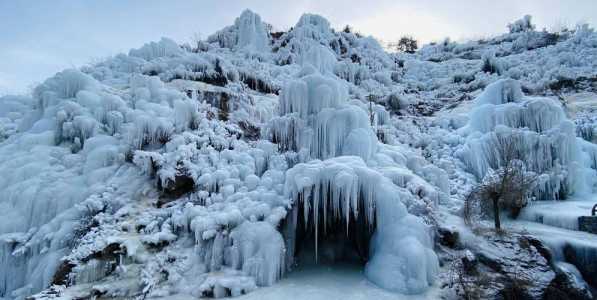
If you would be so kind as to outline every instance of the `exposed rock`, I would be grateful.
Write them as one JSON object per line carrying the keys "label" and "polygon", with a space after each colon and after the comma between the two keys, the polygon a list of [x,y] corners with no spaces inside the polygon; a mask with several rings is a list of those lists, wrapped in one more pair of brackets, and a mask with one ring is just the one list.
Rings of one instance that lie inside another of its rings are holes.
{"label": "exposed rock", "polygon": [[591,233],[593,234],[597,234],[597,216],[582,216],[580,217],[579,218],[579,230]]}
{"label": "exposed rock", "polygon": [[472,252],[468,250],[466,250],[464,255],[461,260],[464,271],[468,274],[472,274],[476,273],[477,269],[478,260]]}
{"label": "exposed rock", "polygon": [[50,284],[55,285],[67,285],[69,280],[69,275],[72,271],[73,269],[76,265],[71,262],[67,260],[63,260],[58,269],[53,276],[52,283]]}
{"label": "exposed rock", "polygon": [[194,179],[185,172],[181,172],[180,174],[176,175],[174,180],[168,180],[165,186],[161,186],[162,196],[157,203],[157,207],[160,207],[167,203],[171,202],[173,198],[174,200],[194,190],[195,184]]}
{"label": "exposed rock", "polygon": [[487,283],[483,288],[483,299],[541,299],[544,291],[554,278],[555,274],[549,262],[537,248],[529,240],[527,236],[514,234],[495,235],[491,234],[485,234],[486,243],[481,243],[472,250],[475,254],[479,262],[479,274],[490,277]]}
{"label": "exposed rock", "polygon": [[543,295],[543,300],[589,300],[594,298],[586,286],[578,282],[573,273],[563,268],[555,267],[556,275],[555,277],[546,289]]}
{"label": "exposed rock", "polygon": [[593,286],[597,286],[597,249],[588,246],[567,244],[563,249],[564,256],[566,261],[572,264],[579,270],[583,277],[589,284]]}
{"label": "exposed rock", "polygon": [[122,253],[126,253],[126,249],[123,249],[122,245],[118,243],[111,243],[102,249],[101,251],[95,252],[89,256],[83,259],[83,262],[86,262],[92,259],[109,260],[111,260],[116,261]]}
{"label": "exposed rock", "polygon": [[438,230],[439,242],[440,244],[450,248],[455,248],[458,246],[459,242],[459,232],[454,229],[455,228],[451,228],[439,227]]}

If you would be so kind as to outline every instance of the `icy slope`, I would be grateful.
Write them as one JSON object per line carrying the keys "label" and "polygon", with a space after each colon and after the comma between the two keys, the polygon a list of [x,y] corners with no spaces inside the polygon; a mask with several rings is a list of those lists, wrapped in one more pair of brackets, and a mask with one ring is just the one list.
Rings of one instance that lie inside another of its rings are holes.
{"label": "icy slope", "polygon": [[[301,267],[301,256],[361,263],[364,275],[371,283],[396,293],[423,294],[435,283],[440,272],[434,233],[439,209],[457,214],[466,191],[495,164],[495,154],[485,143],[503,133],[517,140],[518,150],[526,155],[536,172],[545,173],[543,186],[535,193],[541,198],[591,191],[597,158],[592,136],[594,117],[583,110],[573,124],[567,114],[566,99],[568,90],[594,92],[597,35],[587,26],[559,34],[557,38],[529,29],[470,44],[443,43],[427,46],[414,55],[386,53],[376,40],[348,30],[335,31],[322,16],[305,14],[289,32],[275,32],[254,13],[246,10],[234,23],[195,45],[178,45],[167,37],[79,70],[64,70],[37,87],[31,97],[0,97],[0,178],[0,250],[0,297],[17,300],[41,291],[37,298],[74,295],[81,297],[217,297],[242,295],[277,282]],[[466,102],[478,96],[473,105]]]}

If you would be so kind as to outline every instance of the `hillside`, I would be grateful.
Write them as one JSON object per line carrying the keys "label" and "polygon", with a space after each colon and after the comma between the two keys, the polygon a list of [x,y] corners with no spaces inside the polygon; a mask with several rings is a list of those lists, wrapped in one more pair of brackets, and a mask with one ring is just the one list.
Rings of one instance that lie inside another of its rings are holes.
{"label": "hillside", "polygon": [[[374,39],[349,30],[335,31],[324,17],[307,13],[287,32],[276,32],[256,14],[247,10],[231,25],[192,45],[180,45],[166,37],[84,68],[63,70],[36,87],[30,96],[0,96],[0,294],[4,299],[134,299],[159,298],[182,299],[252,295],[308,265],[349,263],[382,293],[457,299],[470,296],[485,299],[510,299],[508,295],[541,299],[592,299],[597,285],[597,235],[581,231],[577,220],[595,204],[597,165],[597,33],[586,25],[560,32],[538,31],[527,17],[510,24],[508,33],[488,39],[461,43],[446,41],[424,46],[415,53],[389,53]],[[506,161],[505,150],[516,153],[516,162],[536,179],[514,214],[503,213],[504,233],[494,233],[492,219],[476,211],[475,225],[464,224],[465,199],[477,185],[498,176]]]}

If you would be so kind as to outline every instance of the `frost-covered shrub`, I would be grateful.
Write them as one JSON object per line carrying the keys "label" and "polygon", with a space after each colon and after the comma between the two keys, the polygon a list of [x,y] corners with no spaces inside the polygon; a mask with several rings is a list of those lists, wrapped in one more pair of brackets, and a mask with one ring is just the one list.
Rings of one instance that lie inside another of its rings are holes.
{"label": "frost-covered shrub", "polygon": [[483,54],[482,59],[482,65],[481,70],[484,72],[492,74],[495,73],[499,75],[503,73],[503,69],[501,65],[497,59],[494,52],[488,52]]}
{"label": "frost-covered shrub", "polygon": [[32,97],[18,96],[2,96],[0,99],[0,142],[15,134],[30,125],[31,124],[27,124],[28,118],[31,114],[30,111],[34,109],[36,101]]}
{"label": "frost-covered shrub", "polygon": [[558,33],[551,33],[544,31],[539,32],[535,31],[530,31],[528,32],[520,33],[517,38],[513,42],[511,48],[513,52],[518,53],[526,50],[530,50],[549,46],[554,45],[559,41],[560,37]]}
{"label": "frost-covered shrub", "polygon": [[89,76],[77,70],[69,69],[58,73],[55,76],[48,79],[43,83],[35,88],[33,96],[41,101],[41,107],[44,108],[57,103],[58,99],[63,99],[74,98],[80,90],[94,90],[97,86],[97,82]]}
{"label": "frost-covered shrub", "polygon": [[176,42],[170,39],[166,38],[162,38],[159,42],[153,42],[146,44],[142,47],[138,49],[131,49],[129,52],[129,56],[144,58],[147,62],[158,58],[166,57],[170,57],[182,55],[183,51]]}
{"label": "frost-covered shrub", "polygon": [[535,29],[535,25],[531,23],[532,19],[532,15],[525,15],[524,17],[509,24],[508,23],[508,27],[510,31],[510,33],[515,33],[532,31]]}
{"label": "frost-covered shrub", "polygon": [[[474,72],[470,72],[468,73],[459,73],[454,75],[453,78],[454,83],[469,83],[475,80],[475,74]],[[490,61],[483,61],[483,65],[482,69],[484,72],[495,73],[490,70],[494,70],[492,66]]]}

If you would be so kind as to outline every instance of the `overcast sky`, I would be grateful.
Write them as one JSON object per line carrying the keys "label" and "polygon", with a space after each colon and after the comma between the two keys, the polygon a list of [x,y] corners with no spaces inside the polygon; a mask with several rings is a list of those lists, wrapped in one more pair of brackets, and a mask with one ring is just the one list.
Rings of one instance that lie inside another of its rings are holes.
{"label": "overcast sky", "polygon": [[506,24],[526,14],[532,14],[536,26],[551,28],[563,25],[573,26],[580,22],[590,23],[594,28],[597,23],[597,0],[500,0],[419,0],[413,1],[387,0],[371,1],[342,0],[246,1],[223,0],[219,1],[183,1],[177,0],[163,1],[141,0],[130,1],[114,0],[92,1],[56,0],[50,1],[0,0],[0,94],[26,92],[29,87],[65,68],[78,66],[140,46],[145,42],[157,40],[162,36],[169,37],[179,42],[189,41],[196,32],[204,38],[222,27],[232,24],[234,20],[244,9],[248,8],[260,14],[263,20],[280,29],[286,29],[295,24],[302,13],[309,12],[324,15],[336,29],[349,24],[358,31],[388,41],[394,40],[404,34],[409,34],[424,42],[442,39],[448,37],[457,40],[483,37],[505,32]]}

